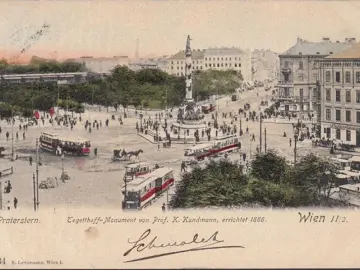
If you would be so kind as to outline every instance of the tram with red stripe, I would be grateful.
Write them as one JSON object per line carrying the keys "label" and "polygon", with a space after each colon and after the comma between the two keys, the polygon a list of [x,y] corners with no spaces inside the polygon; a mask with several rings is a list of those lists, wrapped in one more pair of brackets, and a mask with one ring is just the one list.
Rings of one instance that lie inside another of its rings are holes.
{"label": "tram with red stripe", "polygon": [[132,180],[137,177],[142,176],[151,172],[153,170],[150,168],[150,164],[147,162],[136,162],[128,164],[125,167],[125,173],[124,177],[126,181]]}
{"label": "tram with red stripe", "polygon": [[171,187],[174,183],[174,179],[173,170],[167,167],[161,167],[156,169],[150,173],[136,178],[130,182],[125,181],[125,185],[123,186],[122,191],[124,197],[123,204],[123,209],[141,209],[145,207],[150,204],[157,198],[165,191]]}
{"label": "tram with red stripe", "polygon": [[[196,146],[194,146],[194,151],[190,151],[188,148],[186,153],[185,151],[185,156],[189,156],[188,152],[192,152],[195,154],[191,155],[191,160],[193,160],[197,162],[200,161],[204,160],[206,158],[214,157],[224,153],[237,151],[241,149],[241,144],[238,137],[235,136],[237,135],[227,135],[215,139],[212,145],[213,146],[209,148],[208,144],[204,145],[204,148],[200,145]],[[191,162],[188,157],[186,162],[191,163]]]}

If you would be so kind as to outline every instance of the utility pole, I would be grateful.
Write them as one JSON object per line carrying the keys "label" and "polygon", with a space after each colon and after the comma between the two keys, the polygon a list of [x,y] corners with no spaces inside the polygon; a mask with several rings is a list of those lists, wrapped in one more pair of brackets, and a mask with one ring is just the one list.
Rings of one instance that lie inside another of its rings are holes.
{"label": "utility pole", "polygon": [[261,154],[262,150],[262,117],[260,114],[260,150],[259,148]]}
{"label": "utility pole", "polygon": [[266,149],[264,149],[266,154],[267,150],[267,133],[266,126],[264,132],[265,138],[265,143],[264,148]]}
{"label": "utility pole", "polygon": [[36,192],[35,177],[35,173],[33,173],[33,196],[34,206],[34,210],[36,213],[36,207],[37,209],[36,204]]}
{"label": "utility pole", "polygon": [[126,209],[127,207],[127,183],[126,174],[124,177],[124,184],[125,182],[124,191],[124,198],[123,205],[123,209]]}
{"label": "utility pole", "polygon": [[61,156],[62,164],[62,173],[64,173],[64,153],[63,151]]}
{"label": "utility pole", "polygon": [[36,189],[37,205],[37,210],[39,207],[39,142],[37,137],[36,142]]}
{"label": "utility pole", "polygon": [[0,180],[0,210],[4,209],[3,208],[3,194],[2,183]]}
{"label": "utility pole", "polygon": [[14,158],[14,120],[13,111],[13,107],[11,112],[12,112],[11,116],[12,115],[11,119],[12,131],[12,139],[11,154],[12,152],[11,157],[11,161],[12,161],[16,160]]}
{"label": "utility pole", "polygon": [[242,129],[242,122],[241,115],[239,115],[240,121],[240,136],[244,135],[243,134]]}

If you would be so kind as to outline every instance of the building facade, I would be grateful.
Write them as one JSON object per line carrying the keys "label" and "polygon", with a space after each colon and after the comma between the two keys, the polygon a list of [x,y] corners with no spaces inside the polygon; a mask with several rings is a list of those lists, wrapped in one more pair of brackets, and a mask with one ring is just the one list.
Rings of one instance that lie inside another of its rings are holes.
{"label": "building facade", "polygon": [[323,38],[321,42],[309,42],[298,38],[296,44],[284,53],[279,55],[280,63],[280,79],[277,86],[276,97],[280,102],[280,106],[279,110],[285,113],[295,113],[301,120],[316,119],[318,114],[317,105],[317,82],[319,79],[318,64],[319,60],[323,59],[328,56],[350,48],[355,42],[355,38],[346,39],[345,42],[333,42],[328,38]]}
{"label": "building facade", "polygon": [[45,83],[73,84],[79,84],[87,82],[87,78],[88,74],[87,72],[76,72],[72,73],[53,73],[31,74],[9,74],[0,76],[0,85],[27,84],[33,84],[42,82]]}
{"label": "building facade", "polygon": [[[240,71],[243,76],[245,81],[251,81],[251,51],[248,50],[244,51],[237,48],[208,48],[210,49],[198,50],[192,50],[192,54],[193,70],[233,70]],[[178,76],[185,76],[185,52],[181,51],[168,59],[168,73]]]}
{"label": "building facade", "polygon": [[320,91],[319,100],[320,105],[319,109],[320,115],[321,137],[324,138],[335,139],[360,147],[360,45],[356,45],[337,54],[334,54],[319,61],[319,74],[320,78],[319,87]]}
{"label": "building facade", "polygon": [[97,57],[85,56],[83,57],[78,58],[80,59],[75,59],[76,62],[81,63],[85,65],[86,69],[92,72],[97,73],[109,74],[116,66],[125,66],[129,67],[129,60],[128,56],[124,56],[104,57]]}
{"label": "building facade", "polygon": [[[183,50],[172,56],[168,58],[167,73],[168,73],[172,75],[181,76],[185,76],[185,61],[186,57],[185,55],[185,51]],[[192,50],[192,56],[193,70],[203,70],[204,52],[204,50]]]}

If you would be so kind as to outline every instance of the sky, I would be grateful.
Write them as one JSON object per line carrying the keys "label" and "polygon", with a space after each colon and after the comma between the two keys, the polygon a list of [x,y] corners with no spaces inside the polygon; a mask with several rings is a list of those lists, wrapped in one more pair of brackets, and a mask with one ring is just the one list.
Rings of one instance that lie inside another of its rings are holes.
{"label": "sky", "polygon": [[[95,56],[105,56],[126,55],[132,58],[135,54],[137,37],[139,41],[139,56],[170,55],[184,49],[187,35],[192,37],[192,48],[197,49],[212,47],[233,46],[245,49],[269,49],[278,53],[282,53],[295,44],[298,37],[311,41],[317,41],[324,37],[328,37],[333,40],[343,40],[347,37],[356,37],[360,42],[360,1],[272,1],[198,0],[179,1],[173,0],[154,0],[150,1],[134,0],[16,0],[0,0],[0,58],[21,59],[34,55],[45,57],[55,57],[59,59],[88,55]],[[43,34],[35,34],[42,29]],[[25,53],[20,52],[25,48]]]}

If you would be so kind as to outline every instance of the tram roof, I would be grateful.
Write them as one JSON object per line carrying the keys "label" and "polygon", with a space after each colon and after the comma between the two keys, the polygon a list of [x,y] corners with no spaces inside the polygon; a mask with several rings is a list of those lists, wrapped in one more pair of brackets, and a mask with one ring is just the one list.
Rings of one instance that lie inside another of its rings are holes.
{"label": "tram roof", "polygon": [[190,147],[183,150],[196,150],[205,148],[209,147],[213,147],[212,146],[211,144],[197,144],[199,145],[194,145],[191,147]]}
{"label": "tram roof", "polygon": [[149,163],[147,162],[137,162],[135,163],[131,163],[126,165],[125,168],[135,168],[145,166],[149,166]]}
{"label": "tram roof", "polygon": [[42,135],[58,139],[59,140],[66,142],[76,142],[80,143],[85,142],[90,140],[81,137],[68,135],[60,135],[56,133],[48,132],[42,132],[41,135]]}
{"label": "tram roof", "polygon": [[340,173],[343,174],[351,176],[356,177],[360,176],[360,172],[349,171],[345,170],[339,170]]}

